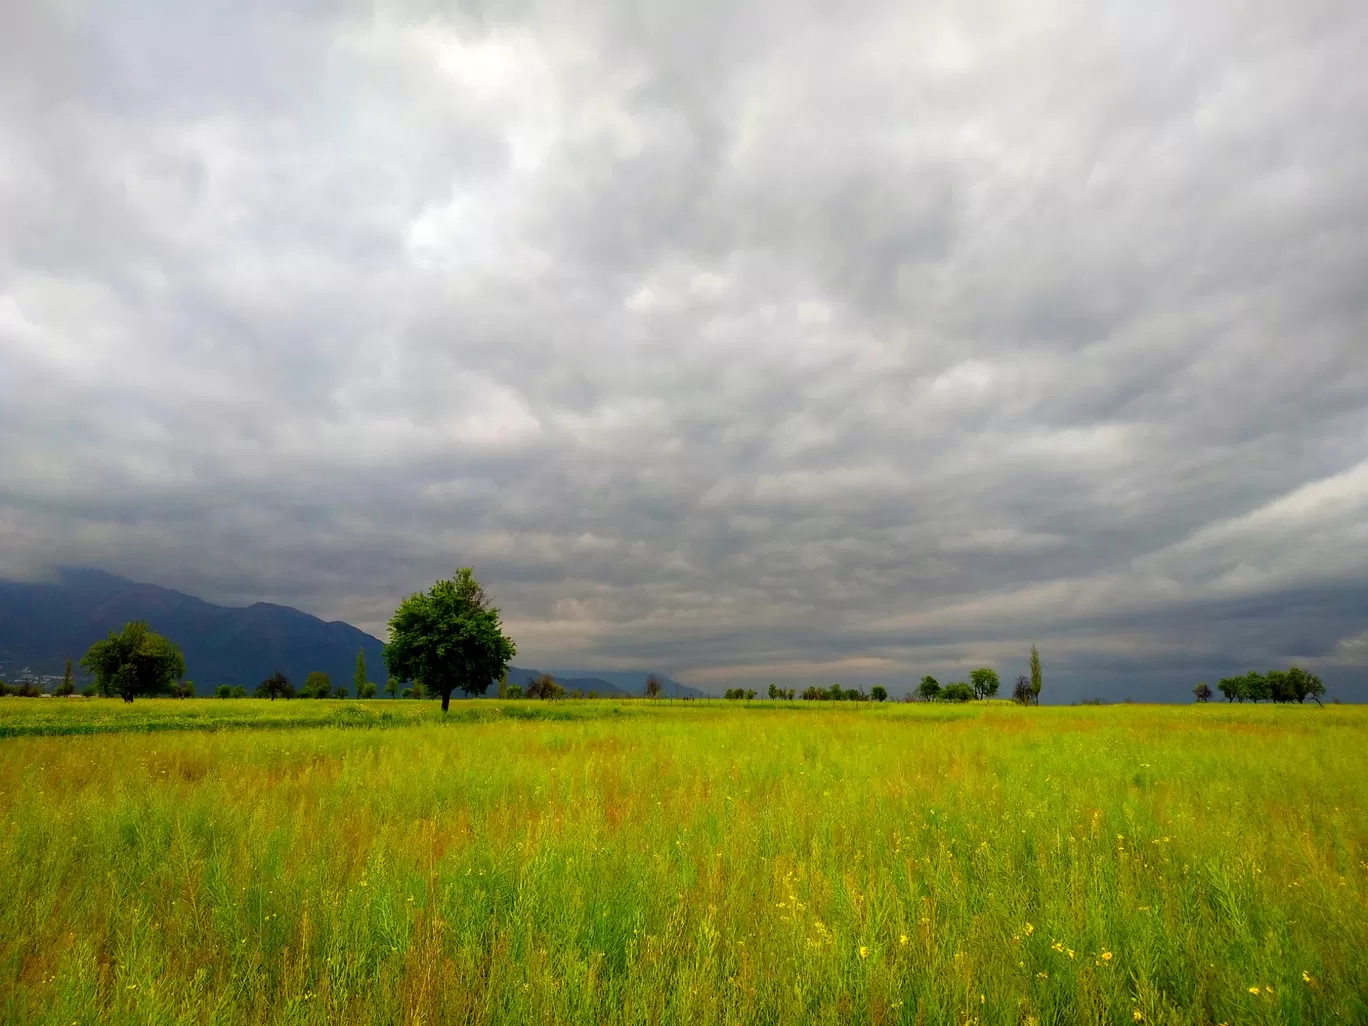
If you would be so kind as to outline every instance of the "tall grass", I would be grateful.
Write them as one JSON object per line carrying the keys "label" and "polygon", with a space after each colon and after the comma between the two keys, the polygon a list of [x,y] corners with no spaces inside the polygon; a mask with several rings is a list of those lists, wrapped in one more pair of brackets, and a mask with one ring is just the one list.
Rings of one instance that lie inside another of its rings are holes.
{"label": "tall grass", "polygon": [[449,724],[429,715],[384,731],[307,728],[11,738],[0,743],[0,1017],[6,1022],[230,1023],[645,1022],[1209,1023],[1365,1022],[1368,1003],[1368,714],[1357,708],[1027,709],[729,707],[567,702],[547,720],[528,702]]}

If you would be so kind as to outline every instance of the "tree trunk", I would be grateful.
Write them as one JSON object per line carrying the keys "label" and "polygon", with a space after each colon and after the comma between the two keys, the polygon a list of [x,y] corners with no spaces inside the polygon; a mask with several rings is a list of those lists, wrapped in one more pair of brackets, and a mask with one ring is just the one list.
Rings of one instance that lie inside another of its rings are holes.
{"label": "tree trunk", "polygon": [[451,692],[447,691],[442,693],[442,710],[444,713],[448,712],[450,697]]}

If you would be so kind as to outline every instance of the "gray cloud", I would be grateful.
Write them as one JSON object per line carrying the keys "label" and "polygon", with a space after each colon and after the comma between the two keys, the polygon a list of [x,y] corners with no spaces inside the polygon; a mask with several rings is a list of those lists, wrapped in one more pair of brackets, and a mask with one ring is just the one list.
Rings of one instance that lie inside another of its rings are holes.
{"label": "gray cloud", "polygon": [[95,5],[53,2],[0,9],[0,574],[85,562],[228,602],[270,598],[379,631],[398,597],[470,562],[500,599],[528,665],[659,666],[706,685],[741,678],[900,680],[993,659],[1012,675],[1039,641],[1066,696],[1095,692],[1172,698],[1199,676],[1298,657],[1352,693],[1368,676],[1368,274],[1368,16],[1353,2],[1174,4],[635,4]]}

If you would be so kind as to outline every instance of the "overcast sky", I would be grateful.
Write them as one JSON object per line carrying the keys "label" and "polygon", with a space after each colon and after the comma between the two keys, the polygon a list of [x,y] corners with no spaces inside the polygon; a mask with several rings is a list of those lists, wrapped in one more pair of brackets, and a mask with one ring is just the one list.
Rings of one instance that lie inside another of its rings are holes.
{"label": "overcast sky", "polygon": [[232,604],[277,600],[378,633],[401,596],[470,563],[503,608],[523,666],[658,667],[694,684],[903,681],[989,662],[1013,679],[1038,642],[1057,701],[1086,694],[1178,698],[1199,679],[1300,660],[1346,697],[1368,697],[1368,68],[1368,8],[1359,0],[821,2],[359,3],[156,0],[115,3],[0,3],[0,576],[32,576],[63,564],[91,565]]}

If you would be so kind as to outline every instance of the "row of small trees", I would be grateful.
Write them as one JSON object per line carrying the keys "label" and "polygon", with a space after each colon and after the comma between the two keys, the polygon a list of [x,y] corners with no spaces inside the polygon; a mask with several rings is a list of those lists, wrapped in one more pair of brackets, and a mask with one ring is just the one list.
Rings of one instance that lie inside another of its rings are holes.
{"label": "row of small trees", "polygon": [[[1320,699],[1326,692],[1325,686],[1318,676],[1294,665],[1285,670],[1272,670],[1262,673],[1252,670],[1243,675],[1224,678],[1218,681],[1217,688],[1228,702],[1261,701],[1267,700],[1277,703],[1303,703],[1309,698],[1321,705]],[[1203,681],[1192,689],[1198,702],[1208,702],[1215,695],[1210,686]]]}

